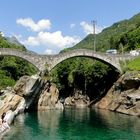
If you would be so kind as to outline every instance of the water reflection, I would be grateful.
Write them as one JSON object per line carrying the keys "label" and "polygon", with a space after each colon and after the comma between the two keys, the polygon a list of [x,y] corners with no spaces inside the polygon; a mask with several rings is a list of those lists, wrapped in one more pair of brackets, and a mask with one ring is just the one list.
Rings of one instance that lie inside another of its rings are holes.
{"label": "water reflection", "polygon": [[78,108],[70,107],[64,110],[64,115],[65,117],[70,119],[71,120],[77,121],[80,122],[89,120],[90,116],[90,109],[88,108]]}
{"label": "water reflection", "polygon": [[[63,114],[63,118],[61,118],[60,122],[61,128],[59,130],[59,134],[61,135],[61,139],[64,140],[88,140],[93,138],[92,131],[89,126],[90,114],[90,109],[88,108],[78,108],[80,109],[74,108],[69,108],[65,109]],[[90,133],[92,134],[89,134]]]}
{"label": "water reflection", "polygon": [[78,109],[72,108],[68,108],[63,111],[59,110],[50,110],[43,112],[33,113],[29,113],[23,114],[18,116],[12,128],[7,136],[5,136],[5,140],[18,140],[92,140],[126,140],[139,140],[140,134],[140,119],[136,117],[112,112],[105,110],[101,110],[97,109],[91,110],[88,108]]}
{"label": "water reflection", "polygon": [[56,139],[56,135],[59,128],[60,117],[61,119],[63,115],[63,111],[61,110],[47,110],[49,111],[42,112],[38,112],[38,119],[39,127],[43,133],[47,134],[47,135],[50,139],[54,140]]}
{"label": "water reflection", "polygon": [[46,128],[52,130],[52,127],[54,129],[55,127],[57,131],[57,129],[59,124],[60,117],[62,117],[63,113],[63,111],[59,110],[50,110],[43,112],[39,112],[37,113],[38,117],[38,122],[40,126],[41,127]]}
{"label": "water reflection", "polygon": [[129,131],[134,132],[134,134],[139,134],[140,132],[140,118],[139,118],[136,116],[132,116],[119,113],[112,112],[107,110],[94,109],[95,113],[99,115],[100,117],[100,118],[108,128],[120,129],[126,131],[126,130]]}

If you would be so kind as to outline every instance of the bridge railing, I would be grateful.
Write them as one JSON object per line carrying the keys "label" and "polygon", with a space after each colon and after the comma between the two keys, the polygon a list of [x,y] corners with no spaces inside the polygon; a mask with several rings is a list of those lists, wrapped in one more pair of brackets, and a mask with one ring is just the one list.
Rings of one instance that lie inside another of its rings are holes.
{"label": "bridge railing", "polygon": [[77,54],[81,53],[81,55],[83,55],[87,53],[91,53],[104,56],[109,57],[118,58],[122,58],[122,57],[127,59],[139,57],[137,56],[133,56],[129,53],[119,54],[108,54],[100,52],[96,52],[92,50],[88,49],[76,49],[68,51],[63,53],[63,52],[58,54],[52,55],[38,54],[32,51],[27,50],[27,51],[20,50],[11,48],[1,48],[0,46],[0,54],[4,52],[7,53],[9,52],[11,54],[12,52],[21,53],[25,55],[35,56],[44,57],[52,58],[55,57],[63,57],[65,55],[70,55],[75,53],[79,53]]}
{"label": "bridge railing", "polygon": [[10,49],[12,48],[0,48],[0,54],[4,54],[2,53],[9,54],[7,53],[12,54],[13,52],[22,54],[27,55],[29,55],[32,56],[30,55],[34,56],[38,56],[38,54],[32,51],[25,51],[17,49],[12,49],[14,48]]}

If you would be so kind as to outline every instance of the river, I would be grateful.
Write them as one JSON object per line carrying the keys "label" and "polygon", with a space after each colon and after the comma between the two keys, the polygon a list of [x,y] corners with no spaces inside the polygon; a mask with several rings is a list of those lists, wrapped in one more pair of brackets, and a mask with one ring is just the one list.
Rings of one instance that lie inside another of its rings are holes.
{"label": "river", "polygon": [[43,112],[39,112],[29,113],[22,114],[17,117],[14,123],[11,127],[11,130],[5,135],[4,140],[139,140],[140,138],[140,118],[138,118],[134,116],[130,116],[122,114],[112,112],[104,110],[92,109],[87,108],[83,109],[68,108],[63,111],[57,110],[51,110]]}

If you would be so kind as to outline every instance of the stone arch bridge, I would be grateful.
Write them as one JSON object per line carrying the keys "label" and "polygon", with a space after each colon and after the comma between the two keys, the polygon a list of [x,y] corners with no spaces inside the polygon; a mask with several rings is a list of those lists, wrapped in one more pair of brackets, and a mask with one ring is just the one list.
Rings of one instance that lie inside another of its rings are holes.
{"label": "stone arch bridge", "polygon": [[132,56],[129,54],[125,54],[121,55],[117,54],[108,54],[97,52],[91,51],[93,50],[85,49],[79,49],[71,50],[67,52],[61,53],[54,55],[40,55],[36,53],[28,51],[22,51],[15,49],[4,48],[0,48],[0,56],[14,56],[22,58],[33,64],[39,71],[45,71],[43,70],[48,69],[48,71],[52,71],[50,70],[52,69],[60,63],[65,60],[74,57],[83,57],[81,56],[93,58],[109,65],[113,67],[119,71],[119,72],[123,71],[121,70],[120,61],[124,61],[133,59],[137,56]]}

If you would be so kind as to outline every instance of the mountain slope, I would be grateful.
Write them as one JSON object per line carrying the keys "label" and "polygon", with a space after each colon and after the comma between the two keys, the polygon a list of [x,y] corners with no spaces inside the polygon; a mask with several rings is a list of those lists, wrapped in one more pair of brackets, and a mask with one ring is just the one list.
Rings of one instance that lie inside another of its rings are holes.
{"label": "mountain slope", "polygon": [[[103,52],[107,50],[108,49],[113,49],[111,48],[117,49],[120,53],[122,49],[123,46],[124,50],[124,51],[128,51],[132,49],[140,48],[140,39],[139,41],[140,35],[140,13],[138,13],[138,14],[134,16],[128,20],[125,20],[115,23],[111,26],[107,28],[106,28],[100,33],[96,35],[96,50],[99,51],[103,51]],[[93,34],[89,34],[80,42],[71,48],[68,48],[68,50],[71,49],[76,49],[80,48],[93,49],[93,46],[94,38]],[[67,51],[67,48],[66,50],[63,51]]]}
{"label": "mountain slope", "polygon": [[6,37],[6,39],[9,43],[14,44],[18,46],[23,46],[24,47],[17,39],[17,38],[13,36],[11,37]]}

